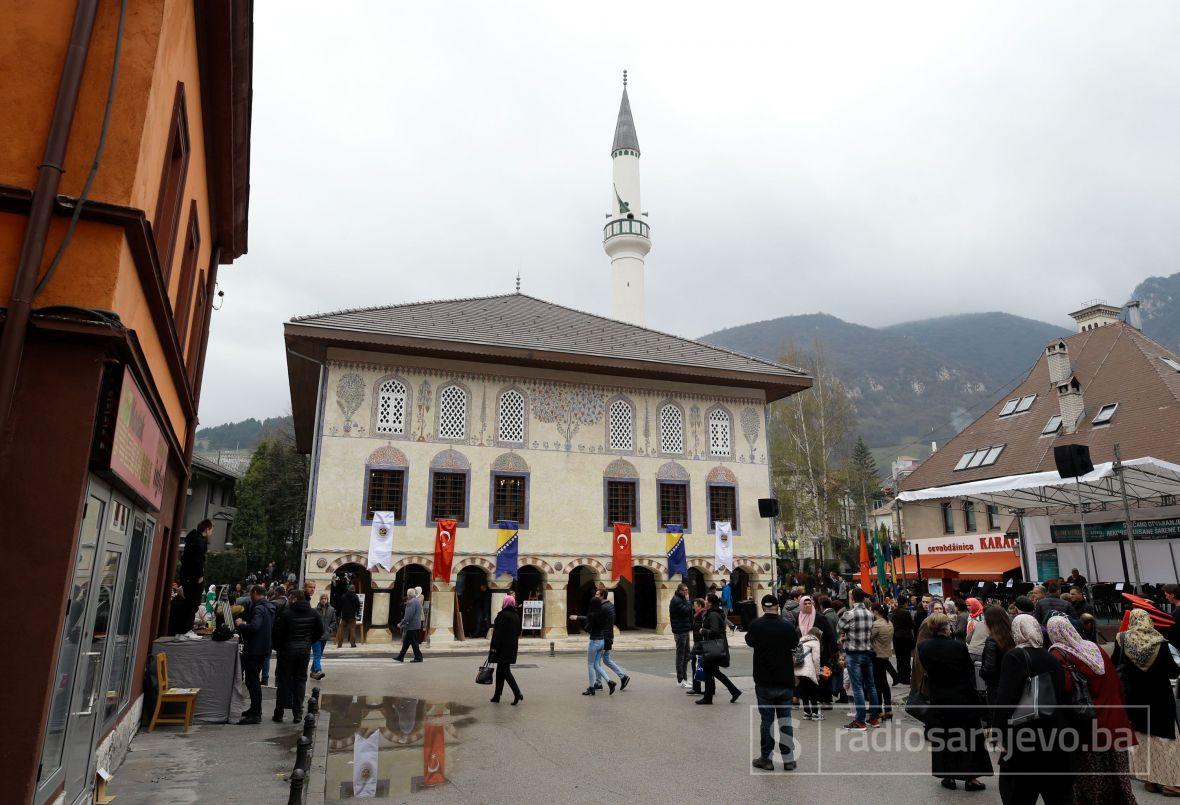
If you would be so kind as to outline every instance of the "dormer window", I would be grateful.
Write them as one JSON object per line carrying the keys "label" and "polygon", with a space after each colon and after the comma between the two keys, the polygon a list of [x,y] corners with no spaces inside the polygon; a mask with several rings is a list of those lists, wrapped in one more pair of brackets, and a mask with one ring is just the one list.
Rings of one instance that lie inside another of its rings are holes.
{"label": "dormer window", "polygon": [[1092,425],[1101,425],[1108,424],[1112,419],[1117,409],[1118,403],[1103,405],[1092,421]]}
{"label": "dormer window", "polygon": [[1003,451],[1006,445],[998,445],[965,452],[954,468],[954,471],[994,465]]}
{"label": "dormer window", "polygon": [[1042,430],[1041,435],[1051,435],[1056,433],[1060,430],[1062,423],[1062,417],[1058,415],[1051,416]]}

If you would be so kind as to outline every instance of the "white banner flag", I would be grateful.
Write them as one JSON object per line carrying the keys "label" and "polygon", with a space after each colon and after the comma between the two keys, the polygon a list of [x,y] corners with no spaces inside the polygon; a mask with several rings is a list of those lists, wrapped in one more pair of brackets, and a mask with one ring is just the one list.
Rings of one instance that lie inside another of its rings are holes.
{"label": "white banner flag", "polygon": [[716,539],[715,546],[715,568],[719,573],[722,568],[733,571],[733,544],[732,527],[730,521],[716,521],[714,525]]}
{"label": "white banner flag", "polygon": [[378,750],[381,732],[375,730],[369,738],[364,737],[360,731],[354,734],[353,788],[353,798],[375,798],[377,793]]}
{"label": "white banner flag", "polygon": [[374,512],[372,524],[368,554],[368,568],[382,567],[387,571],[392,569],[393,562],[392,555],[392,545],[394,525],[396,520],[396,512]]}

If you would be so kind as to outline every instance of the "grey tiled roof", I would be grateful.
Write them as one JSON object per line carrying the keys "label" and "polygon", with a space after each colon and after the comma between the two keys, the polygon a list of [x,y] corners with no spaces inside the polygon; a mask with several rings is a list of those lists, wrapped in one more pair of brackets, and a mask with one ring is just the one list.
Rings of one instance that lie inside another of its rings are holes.
{"label": "grey tiled roof", "polygon": [[640,151],[635,124],[631,111],[627,91],[624,87],[612,148],[612,153],[620,149],[631,149],[639,153]]}
{"label": "grey tiled roof", "polygon": [[414,303],[356,309],[292,318],[292,324],[354,333],[417,338],[623,360],[675,366],[749,373],[778,378],[807,378],[801,370],[707,344],[561,306],[521,293],[494,296]]}

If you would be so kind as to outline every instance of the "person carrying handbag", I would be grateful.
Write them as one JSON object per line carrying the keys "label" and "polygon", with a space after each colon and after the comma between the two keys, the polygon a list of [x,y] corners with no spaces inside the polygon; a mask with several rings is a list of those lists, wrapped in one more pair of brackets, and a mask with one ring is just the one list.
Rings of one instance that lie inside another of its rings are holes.
{"label": "person carrying handbag", "polygon": [[731,695],[731,703],[735,703],[742,693],[720,669],[729,665],[729,652],[727,640],[727,621],[721,606],[721,598],[714,593],[710,593],[707,597],[708,608],[703,617],[701,633],[701,651],[705,677],[704,682],[704,696],[694,703],[701,705],[711,705],[716,691],[716,682],[721,681]]}
{"label": "person carrying handbag", "polygon": [[503,599],[502,607],[493,624],[490,644],[489,659],[495,663],[495,690],[490,702],[499,703],[506,682],[514,695],[511,705],[518,705],[524,698],[511,670],[511,665],[517,661],[519,636],[521,631],[521,623],[514,596],[508,595]]}

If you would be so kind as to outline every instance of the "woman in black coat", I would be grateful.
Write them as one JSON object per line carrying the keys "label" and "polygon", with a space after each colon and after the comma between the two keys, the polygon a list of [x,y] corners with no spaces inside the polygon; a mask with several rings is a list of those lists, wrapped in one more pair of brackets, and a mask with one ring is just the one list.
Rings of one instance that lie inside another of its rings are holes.
{"label": "woman in black coat", "polygon": [[506,681],[513,693],[514,698],[511,704],[516,705],[524,698],[511,671],[511,665],[517,661],[518,643],[521,630],[521,622],[514,597],[508,594],[504,599],[501,610],[494,621],[490,647],[490,658],[496,665],[494,695],[490,701],[498,704]]}
{"label": "woman in black coat", "polygon": [[[697,700],[695,704],[706,705],[712,704],[716,689],[716,681],[721,681],[731,695],[731,703],[736,702],[742,693],[720,669],[722,666],[720,661],[705,659],[703,665],[705,680],[705,690],[703,698]],[[709,607],[703,618],[701,634],[703,641],[714,639],[727,640],[727,622],[721,607],[720,598],[711,592],[707,597]]]}
{"label": "woman in black coat", "polygon": [[993,605],[984,610],[984,620],[989,634],[985,641],[981,657],[980,676],[986,684],[986,700],[989,708],[995,708],[1004,657],[1014,646],[1010,617],[1004,609]]}
{"label": "woman in black coat", "polygon": [[[965,643],[952,638],[949,621],[946,615],[937,613],[926,619],[932,637],[919,643],[917,651],[933,708],[927,723],[927,737],[932,743],[932,775],[941,779],[944,788],[955,789],[957,780],[964,780],[966,791],[984,791],[985,785],[977,778],[992,775],[991,761],[987,751],[974,681],[974,666]],[[938,709],[948,705],[953,706],[947,709]]]}
{"label": "woman in black coat", "polygon": [[[1066,725],[1064,713],[1059,710],[1052,716],[1024,722],[1014,726],[1010,722],[1023,694],[1027,680],[1046,672],[1050,675],[1056,702],[1067,702],[1063,669],[1058,661],[1043,645],[1043,633],[1040,625],[1032,615],[1020,614],[1013,619],[1010,630],[1013,647],[1003,654],[997,679],[992,724],[1000,732],[1003,748],[1000,759],[999,792],[1003,803],[1035,803],[1040,796],[1047,805],[1066,805],[1072,801],[1072,783],[1064,775],[1071,771],[1070,754],[1054,739]],[[987,641],[991,644],[997,633],[993,628]],[[988,655],[985,647],[985,664]]]}
{"label": "woman in black coat", "polygon": [[1180,795],[1180,743],[1177,739],[1176,718],[1176,702],[1171,681],[1180,673],[1165,638],[1154,626],[1147,612],[1136,609],[1131,612],[1128,630],[1118,635],[1113,659],[1123,684],[1127,714],[1136,734],[1138,745],[1132,756],[1132,770],[1136,778],[1144,781],[1147,791],[1172,796]]}

